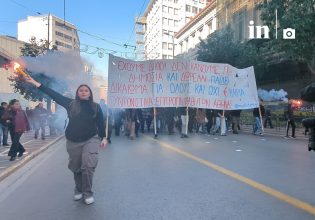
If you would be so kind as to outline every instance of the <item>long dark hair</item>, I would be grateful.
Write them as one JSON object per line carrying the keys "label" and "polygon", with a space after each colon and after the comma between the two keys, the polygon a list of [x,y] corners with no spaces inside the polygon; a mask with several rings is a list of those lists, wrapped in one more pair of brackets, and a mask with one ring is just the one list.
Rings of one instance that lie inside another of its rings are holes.
{"label": "long dark hair", "polygon": [[70,106],[69,117],[74,117],[78,115],[81,111],[81,103],[80,105],[81,100],[78,95],[78,92],[81,87],[87,87],[90,93],[90,97],[89,97],[88,101],[90,105],[94,111],[94,113],[93,117],[95,118],[97,114],[97,105],[93,100],[93,94],[91,89],[88,85],[84,84],[82,84],[77,88],[76,93],[75,100],[70,103]]}

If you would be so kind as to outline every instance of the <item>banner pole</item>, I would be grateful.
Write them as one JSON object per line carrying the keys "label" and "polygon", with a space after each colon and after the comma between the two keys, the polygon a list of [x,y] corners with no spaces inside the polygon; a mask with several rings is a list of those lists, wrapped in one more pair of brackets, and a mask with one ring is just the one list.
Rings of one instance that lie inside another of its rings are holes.
{"label": "banner pole", "polygon": [[109,125],[108,127],[109,123],[109,109],[107,105],[107,110],[106,123],[106,138],[108,141],[108,135],[109,127],[108,129]]}
{"label": "banner pole", "polygon": [[222,114],[222,118],[220,118],[220,134],[222,135],[226,135],[226,128],[225,115],[225,111],[223,108]]}
{"label": "banner pole", "polygon": [[156,107],[153,108],[154,112],[154,133],[155,139],[157,136],[157,130],[156,121],[157,123],[156,118]]}
{"label": "banner pole", "polygon": [[259,106],[258,110],[259,109],[260,120],[261,124],[262,132],[264,132],[263,122],[262,117],[260,105]]}
{"label": "banner pole", "polygon": [[189,120],[189,116],[188,105],[186,108],[186,135],[188,135],[188,126]]}

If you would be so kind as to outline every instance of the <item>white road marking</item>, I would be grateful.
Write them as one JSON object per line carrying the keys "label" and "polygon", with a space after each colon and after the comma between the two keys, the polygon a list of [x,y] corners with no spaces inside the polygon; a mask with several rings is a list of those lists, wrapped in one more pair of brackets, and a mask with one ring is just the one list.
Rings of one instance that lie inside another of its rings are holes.
{"label": "white road marking", "polygon": [[239,149],[237,150],[234,151],[240,152],[243,151]]}
{"label": "white road marking", "polygon": [[22,145],[26,144],[35,140],[29,140],[29,141],[22,143]]}
{"label": "white road marking", "polygon": [[0,153],[0,156],[5,155],[6,155],[6,153],[10,150],[8,149]]}
{"label": "white road marking", "polygon": [[204,142],[207,144],[212,143],[210,142],[206,141],[208,142]]}
{"label": "white road marking", "polygon": [[237,143],[237,141],[232,141],[233,143]]}

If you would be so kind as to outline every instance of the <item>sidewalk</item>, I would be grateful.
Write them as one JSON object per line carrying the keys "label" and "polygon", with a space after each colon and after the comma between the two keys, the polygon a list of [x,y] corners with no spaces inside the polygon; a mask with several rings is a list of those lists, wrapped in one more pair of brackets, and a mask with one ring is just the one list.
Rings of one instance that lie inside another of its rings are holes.
{"label": "sidewalk", "polygon": [[[286,128],[284,127],[277,128],[273,128],[273,129],[268,128],[264,128],[264,135],[278,136],[281,137],[285,138],[286,134]],[[304,133],[305,129],[297,128],[296,127],[295,134],[296,138],[299,139],[304,140],[308,140],[308,135],[305,136]],[[241,132],[250,133],[252,133],[252,125],[241,125]],[[292,132],[291,127],[289,131],[289,136],[291,136]]]}
{"label": "sidewalk", "polygon": [[[20,141],[26,150],[22,158],[17,157],[15,161],[9,161],[10,157],[7,155],[10,148],[10,146],[6,147],[4,146],[0,146],[0,181],[2,180],[18,169],[32,159],[42,152],[46,150],[49,146],[56,142],[64,136],[64,135],[47,136],[46,135],[45,140],[38,139],[34,139],[34,131],[31,131],[24,133]],[[10,136],[9,139],[10,140]],[[10,145],[10,141],[9,142]]]}

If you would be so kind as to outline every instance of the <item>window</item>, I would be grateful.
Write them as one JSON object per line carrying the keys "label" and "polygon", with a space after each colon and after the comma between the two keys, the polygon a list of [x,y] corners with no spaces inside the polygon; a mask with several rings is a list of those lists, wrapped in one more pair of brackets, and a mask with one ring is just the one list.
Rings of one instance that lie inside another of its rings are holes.
{"label": "window", "polygon": [[59,41],[55,41],[56,45],[59,46],[64,46],[64,43],[63,43]]}
{"label": "window", "polygon": [[174,15],[178,15],[178,9],[175,9],[174,7]]}
{"label": "window", "polygon": [[171,14],[172,14],[173,10],[173,8],[171,7],[168,8],[168,13]]}
{"label": "window", "polygon": [[177,4],[178,2],[178,0],[174,0],[174,3]]}
{"label": "window", "polygon": [[170,26],[174,26],[174,20],[173,19],[169,19],[168,22],[169,27]]}
{"label": "window", "polygon": [[163,59],[167,59],[167,55],[163,55],[162,57]]}
{"label": "window", "polygon": [[64,43],[56,40],[55,43],[57,46],[61,46],[69,49],[72,49],[72,46]]}
{"label": "window", "polygon": [[167,10],[167,6],[164,6],[163,4],[163,12],[165,12],[166,14]]}
{"label": "window", "polygon": [[67,44],[65,44],[65,47],[69,49],[72,49],[72,46]]}
{"label": "window", "polygon": [[72,37],[68,35],[64,34],[64,38],[68,40],[72,41]]}
{"label": "window", "polygon": [[173,56],[169,55],[168,57],[169,59],[173,59]]}
{"label": "window", "polygon": [[176,20],[174,20],[174,26],[177,27],[178,27],[178,23],[180,23]]}
{"label": "window", "polygon": [[63,23],[56,21],[55,20],[55,24],[56,26],[64,28],[69,31],[72,31],[72,28],[67,26]]}
{"label": "window", "polygon": [[211,20],[207,23],[208,27],[208,31],[209,29],[208,35],[212,33],[212,20]]}
{"label": "window", "polygon": [[55,34],[58,36],[63,37],[65,35],[63,33],[56,31],[55,30]]}
{"label": "window", "polygon": [[173,44],[171,43],[168,44],[168,49],[171,50],[173,49]]}
{"label": "window", "polygon": [[191,6],[190,5],[186,5],[186,12],[191,12]]}
{"label": "window", "polygon": [[167,49],[167,43],[165,42],[162,43],[162,48],[165,49]]}
{"label": "window", "polygon": [[192,12],[195,14],[199,13],[198,12],[198,8],[196,7],[192,7]]}
{"label": "window", "polygon": [[168,23],[168,19],[167,18],[163,18],[163,25],[167,25]]}

